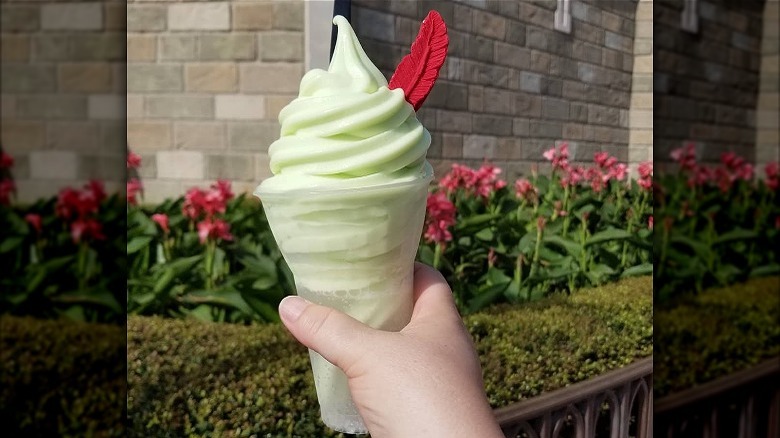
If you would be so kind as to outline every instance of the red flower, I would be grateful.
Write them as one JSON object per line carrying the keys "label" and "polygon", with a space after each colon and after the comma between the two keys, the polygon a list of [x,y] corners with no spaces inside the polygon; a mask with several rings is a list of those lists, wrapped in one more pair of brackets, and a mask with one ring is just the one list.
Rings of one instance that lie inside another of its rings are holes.
{"label": "red flower", "polygon": [[637,182],[640,187],[646,190],[650,190],[652,186],[653,166],[653,161],[642,162],[638,167],[639,178]]}
{"label": "red flower", "polygon": [[158,213],[159,214],[154,214],[150,217],[154,222],[158,224],[165,234],[168,234],[170,230],[169,227],[169,218],[166,214],[162,214]]}
{"label": "red flower", "polygon": [[106,195],[102,182],[96,180],[92,180],[84,186],[82,190],[78,190],[68,187],[61,190],[58,195],[58,199],[55,205],[55,214],[62,219],[69,220],[76,218],[84,218],[92,214],[97,213],[101,202],[105,199]]}
{"label": "red flower", "polygon": [[695,144],[692,142],[688,142],[684,147],[673,150],[670,155],[672,159],[673,159],[679,163],[682,171],[690,170],[694,170],[696,166],[695,149]]}
{"label": "red flower", "polygon": [[127,195],[127,200],[128,204],[133,205],[138,205],[138,198],[139,193],[143,190],[143,185],[141,181],[136,178],[132,178],[127,182],[126,187]]}
{"label": "red flower", "polygon": [[442,245],[452,240],[452,235],[449,230],[449,227],[455,224],[455,220],[456,208],[444,192],[440,191],[428,195],[426,206],[426,216],[424,237],[427,243],[435,242]]}
{"label": "red flower", "polygon": [[489,164],[484,164],[475,173],[476,184],[475,185],[475,191],[477,195],[485,199],[489,198],[490,194],[506,186],[506,182],[497,178],[501,171],[501,169]]}
{"label": "red flower", "polygon": [[23,218],[36,232],[36,233],[40,234],[42,227],[42,217],[38,214],[33,213],[29,213]]}
{"label": "red flower", "polygon": [[552,163],[553,170],[562,170],[566,171],[569,167],[569,161],[568,163],[569,154],[568,143],[562,143],[559,148],[554,147],[548,150],[543,153],[543,157]]}
{"label": "red flower", "polygon": [[234,238],[230,232],[230,225],[222,219],[213,219],[209,218],[202,221],[197,224],[198,235],[201,244],[205,244],[209,240],[214,240],[218,239],[230,241]]}
{"label": "red flower", "polygon": [[12,179],[4,179],[0,181],[0,205],[10,205],[11,196],[15,189],[15,185]]}
{"label": "red flower", "polygon": [[489,164],[485,164],[477,170],[458,164],[453,164],[452,170],[441,179],[439,183],[439,187],[448,193],[450,193],[460,188],[465,189],[469,193],[473,193],[485,199],[489,198],[490,194],[506,186],[506,182],[498,178],[501,169]]}
{"label": "red flower", "polygon": [[[609,169],[608,177],[613,178],[621,182],[627,175],[627,167],[624,163],[614,164]],[[610,157],[613,158],[615,157]]]}
{"label": "red flower", "polygon": [[12,167],[14,163],[14,160],[12,156],[4,152],[0,152],[0,169],[7,169]]}
{"label": "red flower", "polygon": [[606,152],[601,151],[603,152],[598,152],[594,154],[594,161],[598,166],[603,168],[606,167],[605,164],[608,158],[609,158],[609,154]]}
{"label": "red flower", "polygon": [[127,159],[127,169],[136,169],[140,167],[142,161],[141,156],[133,152],[128,152]]}
{"label": "red flower", "polygon": [[227,202],[234,197],[232,192],[230,183],[228,181],[220,180],[213,184],[208,191],[198,188],[193,188],[187,191],[182,209],[184,215],[193,221],[198,220],[204,214],[207,219],[218,213],[225,213]]}
{"label": "red flower", "polygon": [[439,187],[446,190],[449,193],[458,189],[459,188],[471,189],[476,183],[476,175],[475,171],[466,166],[456,164],[452,164],[452,170],[441,179],[439,183]]}
{"label": "red flower", "polygon": [[780,184],[780,164],[777,162],[771,162],[766,164],[764,169],[766,177],[765,184],[772,190],[776,190]]}
{"label": "red flower", "polygon": [[653,228],[654,222],[652,214],[648,219],[648,227],[651,231]]}
{"label": "red flower", "polygon": [[80,218],[71,223],[70,230],[73,242],[77,244],[85,240],[105,240],[106,238],[102,231],[102,226],[98,221],[93,218],[84,219]]}

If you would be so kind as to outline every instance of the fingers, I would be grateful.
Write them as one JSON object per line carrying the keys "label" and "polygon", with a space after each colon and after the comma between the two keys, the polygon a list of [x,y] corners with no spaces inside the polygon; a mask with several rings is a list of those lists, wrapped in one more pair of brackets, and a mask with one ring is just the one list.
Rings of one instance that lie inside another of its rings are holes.
{"label": "fingers", "polygon": [[415,304],[412,319],[423,318],[430,316],[441,318],[443,315],[458,316],[451,289],[444,278],[438,271],[431,267],[420,263],[415,263],[414,280],[414,296]]}
{"label": "fingers", "polygon": [[345,371],[349,369],[365,352],[366,345],[371,345],[369,338],[373,335],[373,330],[354,319],[343,313],[327,307],[314,304],[298,296],[288,296],[282,300],[279,306],[279,312],[283,323],[294,337],[305,346],[317,352],[330,362]]}

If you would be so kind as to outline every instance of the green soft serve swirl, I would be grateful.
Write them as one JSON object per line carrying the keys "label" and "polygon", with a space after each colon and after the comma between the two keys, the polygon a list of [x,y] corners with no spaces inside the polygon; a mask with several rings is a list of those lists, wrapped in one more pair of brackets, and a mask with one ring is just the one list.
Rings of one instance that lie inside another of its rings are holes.
{"label": "green soft serve swirl", "polygon": [[403,89],[388,90],[388,82],[366,55],[348,21],[343,16],[336,16],[333,21],[338,27],[338,36],[332,60],[327,71],[316,69],[310,71],[302,78],[298,97],[279,113],[281,128],[280,138],[269,146],[270,167],[274,176],[264,180],[257,192],[264,193],[304,189],[338,189],[361,188],[413,181],[429,177],[433,171],[425,158],[431,142],[430,134],[417,119],[413,107],[405,99]]}

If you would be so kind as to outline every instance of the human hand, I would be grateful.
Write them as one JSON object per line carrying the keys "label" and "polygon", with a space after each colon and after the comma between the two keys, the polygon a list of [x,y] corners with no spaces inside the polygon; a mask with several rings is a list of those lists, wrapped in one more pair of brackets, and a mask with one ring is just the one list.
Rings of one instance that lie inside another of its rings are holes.
{"label": "human hand", "polygon": [[353,399],[373,438],[430,437],[463,437],[504,438],[486,399],[479,362],[472,342],[455,307],[451,290],[442,276],[433,268],[417,263],[414,274],[414,308],[410,323],[399,332],[386,332],[373,329],[338,311],[311,303],[297,296],[289,296],[280,303],[279,310],[282,321],[294,337],[345,372]]}

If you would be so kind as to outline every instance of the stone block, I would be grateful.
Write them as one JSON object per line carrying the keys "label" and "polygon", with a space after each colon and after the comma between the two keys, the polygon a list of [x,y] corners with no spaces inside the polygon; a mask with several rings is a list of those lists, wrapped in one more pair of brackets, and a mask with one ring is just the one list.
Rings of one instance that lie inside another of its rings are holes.
{"label": "stone block", "polygon": [[120,2],[111,3],[107,2],[102,2],[104,9],[103,27],[107,30],[126,31],[127,25],[127,5]]}
{"label": "stone block", "polygon": [[86,118],[87,112],[87,101],[86,96],[51,95],[47,96],[31,96],[27,95],[17,97],[16,109],[17,115],[21,118],[54,119],[82,119]]}
{"label": "stone block", "polygon": [[468,59],[490,63],[494,61],[494,41],[484,37],[474,36],[466,40],[465,54]]}
{"label": "stone block", "polygon": [[128,121],[126,131],[128,149],[135,151],[150,151],[170,149],[172,144],[171,137],[171,128],[170,123],[166,122],[138,121]]}
{"label": "stone block", "polygon": [[584,103],[578,102],[570,102],[570,120],[581,122],[587,122],[588,118],[588,105]]}
{"label": "stone block", "polygon": [[254,154],[255,168],[255,179],[256,183],[260,182],[267,178],[271,177],[273,175],[270,169],[270,159],[268,155],[264,153],[258,153]]}
{"label": "stone block", "polygon": [[99,150],[100,146],[99,139],[99,129],[98,122],[92,121],[69,121],[65,122],[54,122],[47,124],[46,131],[46,149],[52,149],[74,151],[94,151]]}
{"label": "stone block", "polygon": [[102,32],[104,33],[84,33],[74,34],[69,36],[70,44],[71,61],[109,61],[126,62],[126,38],[125,33],[113,32],[115,33]]}
{"label": "stone block", "polygon": [[148,178],[144,178],[143,183],[144,184],[143,199],[144,203],[153,204],[157,204],[167,201],[165,200],[175,199],[181,196],[185,191],[185,186],[181,181],[173,180],[161,180]]}
{"label": "stone block", "polygon": [[519,8],[519,17],[521,21],[535,25],[544,28],[553,29],[554,23],[554,11],[540,7],[529,2],[525,1],[520,3]]}
{"label": "stone block", "polygon": [[463,158],[472,159],[494,159],[496,152],[498,139],[494,136],[478,135],[466,135],[463,139]]}
{"label": "stone block", "polygon": [[198,180],[203,179],[205,175],[204,168],[204,156],[202,152],[177,150],[175,151],[158,151],[156,154],[157,174],[159,179],[169,179],[184,180],[189,179]]}
{"label": "stone block", "polygon": [[146,35],[128,35],[126,40],[127,60],[129,62],[151,62],[155,61],[157,52],[157,40],[156,36]]}
{"label": "stone block", "polygon": [[0,118],[5,119],[16,119],[16,100],[14,96],[8,95],[0,95]]}
{"label": "stone block", "polygon": [[244,92],[297,93],[300,81],[303,74],[303,69],[301,64],[297,63],[293,64],[285,63],[272,63],[270,64],[244,64],[240,66],[240,89]]}
{"label": "stone block", "polygon": [[192,30],[207,31],[230,30],[230,7],[228,2],[219,2],[189,3],[168,4],[168,27],[170,30],[181,31]]}
{"label": "stone block", "polygon": [[226,127],[224,123],[220,122],[174,122],[174,148],[179,149],[223,150],[226,149]]}
{"label": "stone block", "polygon": [[536,138],[561,139],[563,134],[563,124],[559,122],[534,121],[536,122],[530,124],[530,136]]}
{"label": "stone block", "polygon": [[486,113],[510,115],[514,113],[513,104],[514,100],[513,95],[510,91],[494,88],[486,87],[484,90],[484,110]]}
{"label": "stone block", "polygon": [[468,110],[472,112],[484,112],[484,87],[479,85],[468,85],[469,92],[468,99]]}
{"label": "stone block", "polygon": [[507,20],[506,41],[517,46],[525,46],[526,40],[527,30],[525,25],[514,20]]}
{"label": "stone block", "polygon": [[204,92],[230,92],[237,91],[238,87],[238,77],[237,66],[233,63],[206,63],[202,64],[189,64],[185,65],[185,82],[187,91]]}
{"label": "stone block", "polygon": [[304,1],[278,1],[273,3],[273,28],[283,30],[304,30]]}
{"label": "stone block", "polygon": [[303,61],[303,47],[304,43],[303,36],[300,32],[269,32],[263,33],[260,37],[260,58],[264,61],[286,61],[290,62]]}
{"label": "stone block", "polygon": [[601,26],[602,24],[601,10],[599,8],[583,2],[572,2],[571,7],[571,13],[573,18],[595,25]]}
{"label": "stone block", "polygon": [[132,64],[127,66],[127,88],[128,92],[174,92],[183,90],[182,75],[182,65],[156,64]]}
{"label": "stone block", "polygon": [[632,129],[635,128],[653,128],[653,110],[631,110],[629,117],[629,125]]}
{"label": "stone block", "polygon": [[568,140],[581,140],[585,139],[584,135],[584,131],[585,125],[577,123],[564,123],[563,126],[562,134],[561,138]]}
{"label": "stone block", "polygon": [[249,33],[233,33],[229,34],[204,34],[199,37],[200,41],[200,60],[226,60],[243,61],[256,59],[256,39],[254,35]]}
{"label": "stone block", "polygon": [[635,23],[635,31],[634,38],[643,38],[652,39],[654,34],[653,33],[653,28],[654,22],[651,20],[640,20]]}
{"label": "stone block", "polygon": [[144,101],[143,96],[127,94],[126,97],[126,117],[129,119],[140,118],[144,118]]}
{"label": "stone block", "polygon": [[12,154],[16,152],[20,153],[43,148],[45,143],[45,123],[36,121],[4,120],[0,125],[0,140],[2,143],[4,151],[8,152]]}
{"label": "stone block", "polygon": [[606,47],[621,51],[627,53],[632,53],[633,49],[633,39],[610,31],[605,31],[605,43]]}
{"label": "stone block", "polygon": [[167,61],[190,60],[198,59],[198,38],[193,35],[160,35],[159,40],[160,60]]}
{"label": "stone block", "polygon": [[79,62],[77,63],[64,63],[59,65],[58,78],[58,90],[68,92],[95,93],[103,93],[111,91],[113,87],[113,83],[111,75],[111,66],[105,63],[87,62]]}
{"label": "stone block", "polygon": [[531,50],[530,64],[528,69],[535,72],[545,74],[545,75],[550,73],[551,61],[551,54],[535,50]]}
{"label": "stone block", "polygon": [[541,117],[541,96],[536,96],[525,93],[521,93],[515,96],[515,104],[514,102],[515,113],[519,116],[538,118]]}
{"label": "stone block", "polygon": [[487,12],[478,10],[474,10],[472,14],[473,24],[473,30],[479,35],[498,40],[503,40],[506,33],[507,20],[503,17]]}
{"label": "stone block", "polygon": [[527,47],[544,51],[548,51],[551,32],[538,28],[529,26],[527,29],[527,33],[526,42]]}
{"label": "stone block", "polygon": [[34,151],[29,154],[30,176],[33,179],[46,180],[54,180],[58,179],[71,180],[77,179],[78,175],[78,157],[77,153],[70,151]]}
{"label": "stone block", "polygon": [[0,8],[0,27],[4,33],[19,32],[30,32],[39,29],[40,25],[40,21],[39,6],[35,5],[28,5],[10,4],[4,1]]}
{"label": "stone block", "polygon": [[41,7],[41,27],[45,30],[99,30],[103,29],[103,10],[101,2],[78,2],[80,3],[58,4],[43,4]]}
{"label": "stone block", "polygon": [[265,102],[263,96],[251,95],[217,95],[215,98],[215,115],[217,119],[232,120],[254,120],[263,119],[265,115]]}
{"label": "stone block", "polygon": [[512,134],[512,125],[513,121],[511,117],[505,116],[498,116],[479,114],[475,114],[472,119],[473,127],[473,132],[477,134],[484,134],[496,136],[507,136]]}
{"label": "stone block", "polygon": [[442,133],[442,158],[452,158],[457,159],[463,157],[463,135],[459,134]]}
{"label": "stone block", "polygon": [[210,119],[214,117],[214,101],[213,97],[198,96],[149,96],[145,98],[146,100],[146,116],[154,118],[189,118]]}
{"label": "stone block", "polygon": [[542,116],[547,119],[562,120],[568,120],[569,116],[569,103],[567,100],[550,97],[542,97]]}
{"label": "stone block", "polygon": [[472,133],[472,115],[467,112],[444,110],[438,110],[437,112],[436,125],[436,130],[459,133]]}
{"label": "stone block", "polygon": [[276,95],[265,95],[266,107],[266,119],[277,120],[281,110],[297,97],[294,95],[274,96]]}
{"label": "stone block", "polygon": [[20,64],[15,63],[0,65],[1,88],[3,93],[41,93],[52,92],[56,90],[55,68],[51,65],[39,64]]}
{"label": "stone block", "polygon": [[167,26],[167,13],[168,9],[162,4],[158,4],[146,5],[129,3],[127,6],[127,13],[126,26],[128,32],[157,32],[164,31]]}
{"label": "stone block", "polygon": [[[124,156],[126,154],[127,146],[127,119],[123,120],[101,120],[98,122],[99,132],[99,138],[100,150]],[[123,164],[122,169],[125,168]]]}
{"label": "stone block", "polygon": [[232,28],[238,30],[267,30],[272,28],[273,24],[273,4],[263,2],[261,3],[237,3],[232,4]]}
{"label": "stone block", "polygon": [[472,14],[472,9],[465,4],[453,3],[453,21],[451,25],[454,29],[461,30],[465,32],[471,32],[473,23]]}
{"label": "stone block", "polygon": [[17,35],[4,33],[0,39],[0,59],[3,62],[24,62],[28,61],[30,57],[31,47],[30,37],[26,35]]}
{"label": "stone block", "polygon": [[582,41],[575,41],[572,44],[572,54],[575,59],[595,64],[598,64],[602,62],[602,49],[596,45]]}
{"label": "stone block", "polygon": [[530,119],[526,118],[513,118],[513,135],[518,136],[524,137],[530,135]]}
{"label": "stone block", "polygon": [[122,120],[126,119],[126,114],[125,95],[113,94],[92,94],[88,96],[88,118],[95,120]]}
{"label": "stone block", "polygon": [[599,26],[595,26],[583,22],[579,23],[573,24],[572,29],[572,35],[575,40],[583,40],[600,46],[604,46],[605,34],[604,29]]}
{"label": "stone block", "polygon": [[361,36],[381,41],[390,42],[395,41],[395,28],[393,15],[375,10],[362,8],[356,8],[354,15],[355,28],[359,30]]}
{"label": "stone block", "polygon": [[515,67],[519,69],[528,68],[531,57],[531,50],[511,44],[500,42],[496,42],[494,45],[494,62],[497,64],[503,65],[511,67]]}
{"label": "stone block", "polygon": [[616,126],[619,126],[620,122],[620,113],[619,109],[595,104],[590,104],[588,107],[588,123],[593,124]]}
{"label": "stone block", "polygon": [[519,89],[526,92],[533,93],[541,93],[542,85],[542,76],[538,74],[529,72],[522,71],[524,72],[520,72],[520,76]]}
{"label": "stone block", "polygon": [[266,152],[270,144],[279,138],[280,128],[278,122],[266,121],[261,121],[257,122],[240,122],[230,123],[228,127],[228,137],[230,150],[260,152]]}
{"label": "stone block", "polygon": [[205,177],[209,179],[246,180],[254,180],[255,176],[255,161],[251,155],[206,155],[206,170]]}

